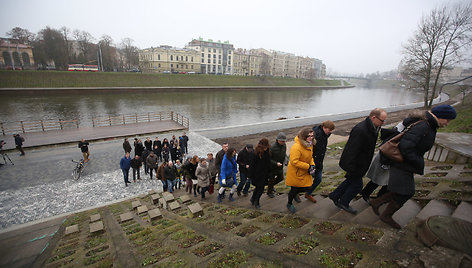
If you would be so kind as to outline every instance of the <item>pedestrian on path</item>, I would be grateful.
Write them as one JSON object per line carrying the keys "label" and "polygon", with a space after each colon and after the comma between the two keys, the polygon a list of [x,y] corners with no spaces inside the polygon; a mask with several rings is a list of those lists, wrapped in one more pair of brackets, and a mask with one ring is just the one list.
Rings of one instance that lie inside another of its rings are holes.
{"label": "pedestrian on path", "polygon": [[315,139],[313,151],[313,157],[315,165],[315,172],[313,176],[313,184],[310,189],[305,195],[305,198],[315,203],[317,202],[315,198],[312,195],[316,188],[322,181],[322,177],[323,163],[327,147],[328,139],[335,127],[334,123],[330,120],[326,120],[320,125],[313,127],[313,130],[315,135]]}
{"label": "pedestrian on path", "polygon": [[123,173],[125,185],[127,188],[128,184],[128,183],[132,183],[129,181],[129,171],[131,164],[130,154],[127,152],[124,157],[120,160],[120,167]]}
{"label": "pedestrian on path", "polygon": [[186,132],[183,132],[182,138],[182,142],[180,146],[181,146],[183,154],[188,154],[188,143],[189,139],[187,135],[186,136]]}
{"label": "pedestrian on path", "polygon": [[[221,167],[224,156],[226,153],[229,147],[228,143],[227,142],[223,142],[222,147],[222,149],[216,153],[215,160],[215,166],[217,170],[218,174],[222,173],[221,172]],[[219,175],[218,176],[219,178]]]}
{"label": "pedestrian on path", "polygon": [[363,183],[362,178],[366,173],[371,163],[373,156],[378,135],[380,128],[384,123],[387,118],[387,113],[382,108],[376,108],[371,111],[368,117],[363,121],[357,124],[351,131],[347,142],[340,159],[339,166],[346,171],[345,179],[334,191],[329,194],[329,197],[336,206],[352,214],[357,214],[356,210],[349,206],[350,201],[362,190]]}
{"label": "pedestrian on path", "polygon": [[275,197],[274,192],[274,186],[281,182],[284,178],[283,166],[286,158],[286,136],[284,132],[280,132],[277,136],[274,145],[273,143],[270,149],[271,153],[271,164],[270,177],[268,183],[267,195],[271,198]]}
{"label": "pedestrian on path", "polygon": [[83,155],[83,156],[85,163],[87,163],[90,155],[88,145],[90,144],[84,139],[83,139],[79,142],[78,147],[79,148],[80,148]]}
{"label": "pedestrian on path", "polygon": [[249,169],[250,167],[250,163],[253,162],[253,158],[255,157],[254,152],[253,145],[251,144],[247,144],[237,155],[237,162],[239,166],[240,180],[240,182],[237,189],[237,195],[240,196],[242,191],[244,196],[248,196],[248,191],[251,185],[251,180],[248,176]]}
{"label": "pedestrian on path", "polygon": [[19,135],[21,134],[15,134],[14,136],[16,148],[20,151],[21,154],[19,155],[24,156],[25,154],[25,153],[22,147],[23,143],[26,140],[21,136]]}
{"label": "pedestrian on path", "polygon": [[144,147],[141,139],[138,139],[138,140],[135,145],[135,155],[140,155],[141,157],[143,150],[144,152],[145,147]]}
{"label": "pedestrian on path", "polygon": [[153,178],[153,171],[155,171],[157,172],[158,163],[158,159],[156,155],[151,151],[149,155],[146,160],[146,164],[147,164],[149,171],[151,181]]}
{"label": "pedestrian on path", "polygon": [[[138,180],[141,180],[140,175],[140,167],[142,166],[142,162],[139,156],[137,155],[132,159],[130,165],[131,163],[131,167],[133,170],[133,181],[136,182],[136,174]],[[130,153],[128,152],[127,152],[128,154]]]}
{"label": "pedestrian on path", "polygon": [[312,173],[314,175],[315,167],[313,159],[313,145],[314,133],[311,128],[302,128],[295,138],[295,142],[290,151],[290,160],[287,169],[285,184],[291,188],[288,194],[288,202],[286,206],[291,213],[295,213],[296,210],[292,203],[293,199],[300,204],[301,201],[298,196],[299,193],[308,191],[313,183]]}
{"label": "pedestrian on path", "polygon": [[173,191],[173,188],[175,184],[175,182],[177,175],[177,170],[175,166],[172,161],[169,161],[167,166],[164,167],[164,177],[167,183],[167,188],[170,193],[174,192]]}
{"label": "pedestrian on path", "polygon": [[149,168],[147,164],[147,161],[146,161],[150,153],[150,151],[145,148],[142,153],[141,155],[141,159],[144,165],[145,174],[146,176],[149,172]]}
{"label": "pedestrian on path", "polygon": [[226,188],[230,188],[229,200],[234,202],[233,195],[236,190],[237,186],[237,177],[236,177],[238,170],[236,160],[236,148],[229,148],[223,158],[221,166],[220,176],[219,178],[220,188],[218,192],[219,193],[217,197],[218,203],[221,203],[223,197],[225,193]]}
{"label": "pedestrian on path", "polygon": [[209,191],[210,185],[210,173],[208,164],[205,158],[201,158],[197,168],[196,170],[196,174],[198,182],[198,184],[201,188],[200,192],[201,196],[201,199],[204,200],[205,198],[205,192]]}
{"label": "pedestrian on path", "polygon": [[404,159],[404,162],[391,162],[388,184],[388,192],[380,197],[371,201],[370,203],[375,214],[379,215],[379,209],[382,204],[389,203],[379,218],[381,220],[394,228],[401,229],[401,226],[393,220],[392,216],[397,211],[415,194],[415,187],[414,174],[424,174],[424,154],[431,149],[434,144],[438,128],[447,126],[451,120],[455,119],[457,114],[454,108],[449,105],[440,105],[435,107],[430,111],[425,112],[425,120],[413,126],[404,134],[398,147]]}
{"label": "pedestrian on path", "polygon": [[132,148],[130,142],[129,144],[128,138],[125,138],[123,144],[123,148],[125,152],[126,154],[126,152],[131,153]]}
{"label": "pedestrian on path", "polygon": [[158,137],[156,137],[153,143],[153,150],[154,152],[157,156],[160,162],[161,160],[162,162],[162,153],[161,155],[162,149],[162,144]]}
{"label": "pedestrian on path", "polygon": [[260,209],[260,198],[264,192],[264,188],[268,183],[269,178],[270,174],[270,161],[269,142],[266,138],[262,138],[258,143],[253,153],[249,167],[248,175],[249,179],[255,187],[251,199],[251,203],[256,209]]}
{"label": "pedestrian on path", "polygon": [[144,143],[144,147],[150,151],[153,149],[153,143],[150,139],[150,137],[146,137],[146,139]]}

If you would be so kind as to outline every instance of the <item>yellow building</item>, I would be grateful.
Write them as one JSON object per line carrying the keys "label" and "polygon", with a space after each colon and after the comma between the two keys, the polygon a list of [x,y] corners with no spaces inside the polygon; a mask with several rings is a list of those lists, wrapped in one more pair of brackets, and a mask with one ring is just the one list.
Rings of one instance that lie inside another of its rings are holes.
{"label": "yellow building", "polygon": [[28,45],[20,44],[11,41],[11,40],[4,38],[0,39],[0,69],[33,69],[35,63],[34,62],[32,47]]}
{"label": "yellow building", "polygon": [[200,53],[196,50],[185,48],[175,48],[168,46],[162,46],[155,48],[152,47],[145,49],[139,51],[139,65],[142,72],[151,73],[200,73]]}

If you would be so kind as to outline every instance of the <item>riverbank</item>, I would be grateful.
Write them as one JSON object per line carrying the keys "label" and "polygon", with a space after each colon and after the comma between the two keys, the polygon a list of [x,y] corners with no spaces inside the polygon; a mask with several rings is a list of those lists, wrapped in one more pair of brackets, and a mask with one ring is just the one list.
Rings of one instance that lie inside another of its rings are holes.
{"label": "riverbank", "polygon": [[159,74],[137,73],[124,73],[102,72],[94,73],[78,72],[56,71],[3,71],[0,71],[0,88],[93,88],[127,88],[146,87],[150,88],[169,87],[185,87],[192,88],[205,87],[209,88],[216,87],[332,87],[350,85],[346,82],[342,82],[339,80],[328,80],[316,79],[312,80],[291,78],[242,76],[229,75],[221,76],[197,74]]}

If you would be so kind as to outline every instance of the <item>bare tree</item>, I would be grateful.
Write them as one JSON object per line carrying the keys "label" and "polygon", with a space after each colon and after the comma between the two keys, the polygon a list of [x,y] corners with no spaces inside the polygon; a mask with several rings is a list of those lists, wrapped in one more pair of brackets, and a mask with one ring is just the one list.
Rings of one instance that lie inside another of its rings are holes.
{"label": "bare tree", "polygon": [[33,53],[36,63],[41,64],[49,64],[52,62],[54,62],[55,67],[59,69],[66,69],[68,63],[68,59],[65,46],[63,37],[61,32],[55,29],[48,27],[39,31],[36,39],[33,44]]}
{"label": "bare tree", "polygon": [[34,41],[35,35],[29,31],[29,30],[18,27],[15,27],[5,34],[10,38],[18,40],[19,43],[25,44],[29,45]]}
{"label": "bare tree", "polygon": [[438,87],[440,77],[443,69],[448,68],[462,60],[463,53],[472,45],[472,8],[470,4],[457,4],[451,7],[443,7],[438,9],[434,9],[428,16],[423,17],[418,29],[413,36],[404,47],[401,71],[403,77],[407,79],[412,86],[423,88],[424,92],[424,107],[431,107],[434,98]]}
{"label": "bare tree", "polygon": [[82,59],[84,63],[88,62],[91,58],[91,51],[93,47],[92,41],[94,40],[93,36],[89,33],[85,31],[75,30],[74,30],[73,34],[75,39],[78,43],[79,48],[83,56],[83,59]]}
{"label": "bare tree", "polygon": [[133,45],[134,41],[133,39],[129,38],[123,38],[120,45],[121,46],[121,50],[126,61],[126,69],[130,70],[131,66],[137,66],[139,61],[138,56],[138,48]]}
{"label": "bare tree", "polygon": [[105,71],[110,71],[114,70],[117,64],[116,55],[116,49],[113,45],[113,40],[110,36],[106,35],[103,35],[98,43],[99,44],[102,56],[102,64]]}
{"label": "bare tree", "polygon": [[68,58],[68,62],[70,62],[72,58],[72,49],[71,34],[71,30],[68,28],[64,26],[59,29],[62,34],[64,42],[66,47],[65,47]]}

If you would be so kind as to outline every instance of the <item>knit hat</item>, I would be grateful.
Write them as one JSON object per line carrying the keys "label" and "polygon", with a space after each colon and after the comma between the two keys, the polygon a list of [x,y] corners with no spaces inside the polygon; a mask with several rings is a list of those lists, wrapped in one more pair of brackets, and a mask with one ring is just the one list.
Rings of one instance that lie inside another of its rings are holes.
{"label": "knit hat", "polygon": [[247,144],[246,147],[248,149],[253,149],[253,145],[251,144]]}
{"label": "knit hat", "polygon": [[452,106],[444,104],[442,105],[441,105],[434,107],[431,111],[437,118],[446,119],[455,119],[456,117],[456,113],[455,109]]}
{"label": "knit hat", "polygon": [[286,136],[284,132],[280,132],[280,134],[279,132],[276,138],[276,140],[281,141],[286,141]]}

